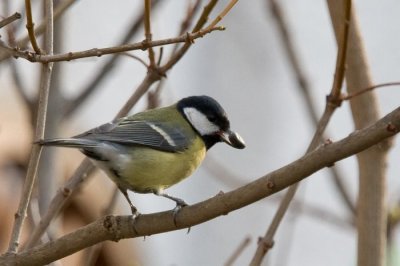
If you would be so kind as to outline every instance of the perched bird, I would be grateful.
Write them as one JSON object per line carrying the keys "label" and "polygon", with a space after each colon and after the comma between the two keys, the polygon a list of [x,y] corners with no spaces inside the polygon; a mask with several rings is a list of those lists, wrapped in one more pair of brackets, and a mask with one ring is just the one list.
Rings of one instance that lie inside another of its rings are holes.
{"label": "perched bird", "polygon": [[189,176],[202,162],[208,149],[218,142],[224,142],[237,149],[243,149],[245,144],[242,138],[236,133],[230,129],[230,123],[224,110],[218,102],[209,96],[191,96],[180,100],[176,104],[166,107],[149,110],[118,119],[71,138],[50,139],[37,141],[40,145],[77,148],[88,157],[114,181],[129,203],[133,215],[139,214],[136,208],[128,197],[127,189],[138,193],[151,193],[168,198],[176,202],[178,208],[188,205],[183,200],[166,194],[164,190]]}

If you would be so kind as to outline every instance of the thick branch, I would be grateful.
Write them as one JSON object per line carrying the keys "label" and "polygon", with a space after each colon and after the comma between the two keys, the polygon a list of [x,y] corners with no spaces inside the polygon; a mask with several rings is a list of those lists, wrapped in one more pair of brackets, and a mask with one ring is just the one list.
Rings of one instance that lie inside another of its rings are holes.
{"label": "thick branch", "polygon": [[47,264],[61,258],[102,241],[109,240],[117,241],[121,239],[151,235],[189,227],[196,225],[243,207],[269,196],[287,187],[304,179],[319,170],[345,158],[360,152],[398,133],[400,129],[400,108],[398,108],[368,128],[356,131],[347,137],[337,142],[322,146],[290,164],[268,174],[246,185],[228,193],[220,193],[214,197],[191,206],[184,207],[176,216],[176,225],[174,221],[174,212],[170,211],[139,216],[135,221],[131,216],[107,216],[58,239],[41,245],[29,250],[11,256],[3,255],[0,259],[0,264],[37,265]]}

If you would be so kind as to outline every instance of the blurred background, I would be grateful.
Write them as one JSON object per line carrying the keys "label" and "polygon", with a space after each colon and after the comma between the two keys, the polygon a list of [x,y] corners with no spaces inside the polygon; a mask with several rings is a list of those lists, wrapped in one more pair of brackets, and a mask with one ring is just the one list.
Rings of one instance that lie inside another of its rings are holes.
{"label": "blurred background", "polygon": [[[243,150],[235,150],[219,144],[209,152],[206,160],[194,175],[168,190],[169,194],[182,198],[190,204],[205,200],[221,191],[229,191],[258,178],[293,161],[305,153],[314,132],[314,126],[308,112],[304,96],[298,86],[268,0],[240,1],[220,24],[226,27],[225,31],[212,33],[196,40],[185,56],[176,64],[163,81],[159,97],[161,105],[171,104],[185,96],[207,94],[217,99],[229,114],[233,129],[241,134],[248,146]],[[98,259],[97,265],[220,265],[225,263],[242,241],[249,238],[249,244],[233,265],[247,265],[256,250],[258,237],[263,236],[283,194],[282,192],[241,209],[192,228],[189,234],[182,230],[141,238],[105,243]],[[356,265],[357,238],[351,215],[334,185],[328,169],[324,169],[302,182],[292,206],[277,234],[274,246],[263,265]],[[77,97],[92,82],[101,67],[111,56],[103,56],[58,63],[57,86],[51,93],[49,136],[68,137],[110,121],[141,82],[147,71],[145,66],[133,58],[121,56],[112,69],[107,70],[102,81],[85,101],[63,119],[58,115],[63,105],[58,94],[63,94],[68,100]],[[13,215],[17,208],[27,160],[32,139],[32,117],[19,89],[32,100],[38,89],[40,65],[20,59],[0,62],[0,213],[1,251],[5,251],[9,238]],[[326,2],[306,0],[294,1],[285,0],[280,2],[301,67],[311,88],[311,96],[320,117],[325,105],[325,98],[332,86],[337,47]],[[118,45],[137,17],[143,13],[143,1],[103,1],[88,0],[75,2],[61,18],[57,30],[59,37],[56,49],[65,52]],[[399,1],[391,0],[375,1],[354,1],[354,7],[358,16],[373,78],[376,84],[400,80]],[[104,174],[96,173],[72,199],[62,217],[54,223],[62,228],[54,231],[55,236],[67,233],[98,218],[110,200],[114,185]],[[153,6],[152,21],[153,40],[176,36],[191,1],[179,0],[162,0]],[[51,148],[42,160],[50,160],[51,169],[45,168],[52,181],[37,185],[46,187],[50,200],[84,157],[77,151]],[[354,130],[348,102],[344,102],[334,115],[326,131],[334,142],[346,136]],[[399,204],[400,180],[399,147],[395,144],[390,153],[388,169],[388,207]],[[354,157],[335,164],[354,203],[357,197],[358,171]],[[129,194],[141,213],[150,213],[174,208],[170,201],[150,195]],[[400,93],[398,86],[377,90],[383,115],[399,106]],[[25,18],[0,31],[3,40],[12,37],[16,39],[26,36]],[[3,18],[17,11],[23,13],[24,2],[2,0],[0,14]],[[399,263],[399,232],[395,230],[388,248],[388,262]],[[31,208],[33,215],[45,212],[49,200],[33,200]],[[111,213],[125,215],[131,212],[124,198],[119,193],[117,208]],[[32,1],[35,19],[39,22],[42,14],[40,1]],[[144,96],[131,112],[132,114],[148,107],[148,97]],[[129,42],[139,42],[145,38],[141,27]],[[64,262],[85,265],[84,259],[71,256]],[[229,1],[220,1],[210,17],[216,16]],[[134,50],[132,54],[147,61],[147,52]],[[164,53],[166,58],[172,48],[166,46]],[[10,27],[14,35],[6,33]]]}

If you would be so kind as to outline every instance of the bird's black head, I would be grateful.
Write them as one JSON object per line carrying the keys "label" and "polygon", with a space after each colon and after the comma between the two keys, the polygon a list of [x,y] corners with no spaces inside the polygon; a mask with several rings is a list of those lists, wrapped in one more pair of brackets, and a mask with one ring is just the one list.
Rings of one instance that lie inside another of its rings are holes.
{"label": "bird's black head", "polygon": [[243,149],[245,146],[243,139],[236,133],[230,130],[230,123],[224,110],[220,104],[214,99],[208,96],[191,96],[180,100],[177,104],[178,109],[195,130],[202,138],[206,145],[207,149],[211,148],[215,143],[223,141],[235,148]]}

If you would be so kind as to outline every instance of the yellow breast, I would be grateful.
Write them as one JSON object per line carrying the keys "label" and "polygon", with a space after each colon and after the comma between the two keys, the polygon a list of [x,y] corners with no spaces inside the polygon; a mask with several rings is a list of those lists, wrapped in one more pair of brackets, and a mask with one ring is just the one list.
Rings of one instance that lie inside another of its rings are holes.
{"label": "yellow breast", "polygon": [[189,148],[180,153],[164,152],[145,147],[138,147],[130,154],[129,163],[122,166],[119,175],[118,180],[113,179],[122,186],[139,193],[146,193],[158,191],[169,187],[177,183],[192,174],[195,169],[200,165],[204,158],[206,153],[206,149],[203,141],[199,138],[194,138],[192,145],[189,145]]}

